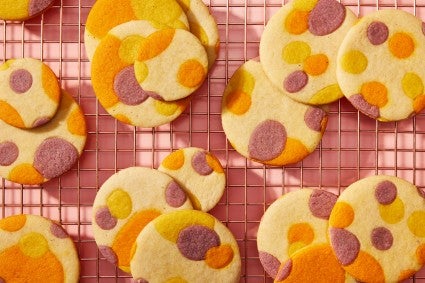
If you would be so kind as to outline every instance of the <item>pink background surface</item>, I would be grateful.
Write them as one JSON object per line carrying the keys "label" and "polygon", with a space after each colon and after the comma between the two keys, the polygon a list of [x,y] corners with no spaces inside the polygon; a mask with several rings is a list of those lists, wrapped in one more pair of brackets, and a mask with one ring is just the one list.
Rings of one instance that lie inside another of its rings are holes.
{"label": "pink background surface", "polygon": [[[250,0],[216,0],[206,1],[218,23],[222,45],[219,59],[202,88],[198,91],[188,110],[173,123],[153,129],[146,129],[131,127],[118,122],[107,114],[97,102],[90,83],[90,65],[85,54],[83,38],[85,21],[94,0],[64,0],[56,2],[54,6],[42,16],[23,23],[0,23],[1,59],[32,57],[41,59],[53,69],[60,79],[62,87],[68,90],[79,101],[85,112],[89,132],[88,141],[83,155],[78,164],[68,173],[41,186],[31,187],[17,185],[1,179],[0,186],[0,218],[21,213],[39,214],[61,222],[74,239],[81,259],[81,282],[132,282],[128,275],[116,269],[99,255],[91,231],[91,207],[97,190],[108,177],[118,170],[135,165],[157,168],[163,158],[173,150],[183,147],[192,146],[202,147],[211,151],[218,157],[225,168],[228,182],[227,189],[219,205],[211,212],[231,229],[238,241],[242,257],[243,268],[241,282],[273,282],[265,274],[259,261],[256,246],[256,235],[260,219],[267,207],[279,196],[286,192],[304,187],[322,188],[337,193],[359,178],[376,174],[396,175],[414,183],[421,188],[425,187],[425,114],[421,114],[412,119],[397,123],[379,123],[360,114],[344,99],[331,105],[329,123],[321,144],[316,151],[300,163],[283,168],[271,167],[248,161],[237,153],[227,142],[220,122],[221,98],[226,83],[236,69],[245,61],[258,55],[259,40],[265,24],[281,5],[282,1]],[[343,0],[356,14],[363,15],[379,9],[391,9],[395,7],[415,14],[425,20],[425,0]],[[413,278],[405,282],[425,282],[425,268]]]}

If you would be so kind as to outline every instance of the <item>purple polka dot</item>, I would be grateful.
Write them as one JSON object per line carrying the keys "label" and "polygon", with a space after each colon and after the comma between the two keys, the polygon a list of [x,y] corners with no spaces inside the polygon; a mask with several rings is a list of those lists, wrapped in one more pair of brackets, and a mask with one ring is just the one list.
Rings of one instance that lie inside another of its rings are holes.
{"label": "purple polka dot", "polygon": [[29,16],[33,16],[38,14],[45,10],[47,8],[52,4],[53,0],[30,0],[29,7]]}
{"label": "purple polka dot", "polygon": [[52,119],[48,117],[42,117],[38,119],[33,123],[32,127],[34,128],[37,127],[44,125],[50,121]]}
{"label": "purple polka dot", "polygon": [[216,247],[220,245],[220,241],[219,237],[215,231],[207,227],[199,225],[194,225],[186,228],[180,231],[178,238],[177,243],[178,248],[182,255],[191,260],[197,261],[204,260],[207,252],[210,248]]}
{"label": "purple polka dot", "polygon": [[315,107],[309,107],[305,114],[304,119],[305,122],[307,126],[311,129],[315,131],[321,132],[322,130],[322,124],[323,118],[324,120],[327,115],[326,113],[323,109]]}
{"label": "purple polka dot", "polygon": [[19,155],[19,149],[15,143],[8,141],[6,142],[0,143],[0,166],[8,166],[15,162]]}
{"label": "purple polka dot", "polygon": [[393,237],[391,233],[387,228],[383,227],[373,228],[371,235],[371,241],[374,247],[379,250],[387,250],[392,247],[393,241]]}
{"label": "purple polka dot", "polygon": [[186,202],[187,198],[185,191],[174,181],[172,181],[168,186],[166,189],[165,194],[165,198],[167,203],[172,207],[176,208],[180,207]]}
{"label": "purple polka dot", "polygon": [[45,178],[50,179],[57,177],[70,170],[77,160],[79,155],[77,149],[69,142],[63,139],[59,138],[48,138],[37,148],[34,159],[34,166]]}
{"label": "purple polka dot", "polygon": [[313,34],[318,36],[322,36],[330,34],[339,28],[342,24],[346,16],[346,10],[344,6],[340,3],[334,0],[319,0],[317,4],[311,12],[309,16],[309,31]]}
{"label": "purple polka dot", "polygon": [[352,104],[355,107],[363,113],[367,115],[372,118],[377,119],[380,115],[378,107],[370,104],[364,99],[362,95],[358,94],[356,94],[349,97],[349,100]]}
{"label": "purple polka dot", "polygon": [[201,175],[206,176],[212,173],[213,171],[213,169],[208,165],[206,157],[207,157],[207,153],[204,151],[199,151],[193,156],[192,161],[192,166],[197,173]]}
{"label": "purple polka dot", "polygon": [[375,191],[375,197],[378,202],[383,205],[387,205],[390,204],[396,199],[397,195],[397,188],[395,184],[390,181],[386,180],[381,182],[376,186]]}
{"label": "purple polka dot", "polygon": [[376,21],[371,23],[368,27],[367,31],[367,35],[370,42],[374,45],[378,45],[382,44],[387,40],[389,33],[388,27],[382,22]]}
{"label": "purple polka dot", "polygon": [[303,71],[296,71],[292,73],[288,75],[288,76],[284,81],[284,88],[287,92],[291,93],[295,93],[300,91],[301,90],[306,86],[308,82],[308,78],[307,74]]}
{"label": "purple polka dot", "polygon": [[345,266],[350,264],[354,262],[357,257],[360,250],[360,243],[356,236],[350,232],[344,229],[332,228],[330,231],[330,238],[333,249],[337,257],[341,264]]}
{"label": "purple polka dot", "polygon": [[115,265],[118,263],[118,258],[116,254],[112,249],[111,247],[107,246],[98,246],[99,250],[103,256],[104,256],[107,261]]}
{"label": "purple polka dot", "polygon": [[114,83],[114,89],[121,102],[127,105],[138,105],[144,102],[149,96],[140,86],[136,79],[133,65],[132,65],[125,68],[118,73],[115,78]]}
{"label": "purple polka dot", "polygon": [[293,264],[291,259],[289,259],[279,271],[276,277],[276,278],[275,282],[279,281],[283,281],[284,280],[290,275],[292,268],[292,264]]}
{"label": "purple polka dot", "polygon": [[286,143],[287,136],[286,131],[283,125],[279,122],[271,120],[266,120],[257,126],[251,135],[249,142],[248,148],[249,156],[254,159],[262,161],[266,161],[271,160],[279,156],[285,147]]}
{"label": "purple polka dot", "polygon": [[63,239],[70,237],[63,227],[55,223],[52,223],[51,227],[50,225],[50,230],[53,235],[58,238]]}
{"label": "purple polka dot", "polygon": [[9,79],[9,84],[11,89],[15,92],[21,94],[27,92],[31,87],[33,82],[33,78],[30,72],[24,69],[20,69],[12,72]]}
{"label": "purple polka dot", "polygon": [[320,190],[314,190],[310,197],[309,204],[309,206],[310,210],[314,216],[320,218],[325,219],[329,219],[329,217],[338,197],[334,194],[326,191]]}
{"label": "purple polka dot", "polygon": [[95,215],[95,219],[96,223],[101,229],[105,230],[109,230],[113,229],[116,225],[117,224],[117,220],[111,213],[107,207],[103,207],[98,209]]}
{"label": "purple polka dot", "polygon": [[274,278],[277,276],[278,271],[281,264],[279,260],[275,257],[267,252],[259,251],[259,258],[261,263],[268,275]]}

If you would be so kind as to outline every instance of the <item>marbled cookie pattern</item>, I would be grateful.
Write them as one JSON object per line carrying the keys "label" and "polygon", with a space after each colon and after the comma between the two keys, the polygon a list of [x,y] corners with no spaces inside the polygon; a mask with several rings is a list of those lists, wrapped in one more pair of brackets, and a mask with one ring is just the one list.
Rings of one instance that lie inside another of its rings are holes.
{"label": "marbled cookie pattern", "polygon": [[38,15],[42,13],[51,6],[52,6],[55,0],[2,0],[0,3],[0,19],[5,20],[16,20],[21,21],[29,19]]}

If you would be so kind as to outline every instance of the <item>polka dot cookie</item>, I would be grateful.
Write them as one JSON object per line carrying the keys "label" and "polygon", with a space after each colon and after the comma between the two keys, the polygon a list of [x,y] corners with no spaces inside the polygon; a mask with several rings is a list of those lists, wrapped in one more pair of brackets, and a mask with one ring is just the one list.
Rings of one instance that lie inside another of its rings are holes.
{"label": "polka dot cookie", "polygon": [[0,119],[9,124],[15,127],[24,128],[32,128],[40,126],[50,121],[55,114],[59,106],[61,93],[59,83],[57,78],[53,71],[45,64],[38,60],[30,58],[25,58],[21,59],[15,59],[9,60],[0,66]]}
{"label": "polka dot cookie", "polygon": [[113,263],[126,272],[130,272],[130,258],[132,245],[135,241],[138,235],[148,223],[163,213],[172,211],[178,209],[191,209],[192,206],[184,191],[180,187],[172,178],[165,174],[153,169],[138,167],[131,167],[120,171],[109,178],[101,187],[96,196],[93,207],[93,218],[92,225],[94,237],[101,252],[109,262]]}
{"label": "polka dot cookie", "polygon": [[54,0],[2,0],[0,3],[0,20],[12,20],[23,21],[32,18],[41,14],[46,10],[54,4]]}
{"label": "polka dot cookie", "polygon": [[118,6],[116,2],[108,0],[97,0],[94,4],[87,18],[84,37],[87,56],[91,60],[96,49],[102,38],[114,27],[123,23],[135,20],[146,20],[155,23],[158,27],[165,26],[172,28],[176,28],[189,29],[189,24],[186,15],[178,3],[174,0],[121,0]]}
{"label": "polka dot cookie", "polygon": [[[257,236],[257,244],[260,260],[267,274],[274,279],[278,273],[279,266],[287,261],[298,251],[312,245],[327,244],[327,237],[328,219],[331,211],[337,199],[337,196],[326,191],[306,188],[285,194],[274,202],[269,207],[265,212],[260,223]],[[340,267],[342,274],[345,273]]]}
{"label": "polka dot cookie", "polygon": [[266,164],[279,166],[298,162],[314,151],[320,141],[327,122],[327,113],[321,109],[305,105],[294,101],[286,96],[271,84],[267,78],[260,63],[252,60],[247,62],[235,72],[225,90],[222,102],[222,123],[225,134],[232,145],[240,154],[255,161]]}
{"label": "polka dot cookie", "polygon": [[237,243],[232,234],[222,223],[209,214],[195,210],[182,210],[167,214],[163,214],[147,225],[137,238],[131,263],[132,277],[141,282],[240,282],[241,262]]}
{"label": "polka dot cookie", "polygon": [[411,276],[425,264],[425,204],[424,195],[412,184],[400,178],[382,175],[369,177],[355,182],[342,192],[331,213],[329,224],[330,241],[335,254],[345,270],[354,277],[363,282],[394,282],[401,281]]}
{"label": "polka dot cookie", "polygon": [[0,137],[0,176],[13,182],[22,184],[33,185],[40,184],[59,176],[71,169],[76,162],[83,151],[87,136],[86,125],[83,112],[72,96],[64,91],[62,91],[62,97],[57,113],[49,123],[34,129],[29,129],[25,130],[13,127],[0,120],[0,131],[2,134]]}
{"label": "polka dot cookie", "polygon": [[78,255],[75,248],[73,241],[62,227],[58,224],[50,220],[40,216],[32,215],[15,215],[0,220],[0,282],[54,282],[75,283],[79,281],[80,268]]}
{"label": "polka dot cookie", "polygon": [[326,104],[337,100],[343,96],[337,82],[335,73],[336,67],[336,57],[337,51],[343,39],[350,27],[354,25],[357,19],[351,11],[335,0],[293,0],[281,8],[269,21],[262,35],[260,45],[260,58],[266,74],[275,85],[293,99],[299,102],[316,105]]}
{"label": "polka dot cookie", "polygon": [[177,118],[186,108],[190,102],[190,97],[175,101],[167,102],[157,99],[148,92],[141,88],[136,79],[134,68],[134,63],[137,57],[138,50],[143,41],[156,31],[158,30],[151,22],[145,21],[132,21],[114,27],[103,39],[96,50],[92,63],[91,72],[91,78],[94,90],[98,99],[107,112],[120,121],[131,125],[143,127],[154,127],[168,123]]}
{"label": "polka dot cookie", "polygon": [[344,94],[353,105],[364,114],[380,121],[398,121],[409,117],[421,111],[425,106],[425,94],[424,90],[425,72],[423,65],[425,58],[425,35],[422,21],[407,12],[396,10],[384,10],[372,13],[362,18],[349,32],[343,42],[338,54],[338,64],[337,71],[338,81]]}
{"label": "polka dot cookie", "polygon": [[224,192],[226,184],[226,179],[223,168],[217,158],[211,153],[203,149],[191,147],[178,150],[167,156],[162,162],[158,170],[168,174],[176,180],[188,194],[195,209],[204,211],[208,211],[214,207],[220,200]]}
{"label": "polka dot cookie", "polygon": [[137,80],[142,88],[155,98],[167,101],[173,101],[187,97],[200,87],[206,77],[208,70],[208,60],[206,51],[199,40],[191,33],[185,30],[179,29],[162,29],[150,35],[140,44],[139,51],[134,67]]}

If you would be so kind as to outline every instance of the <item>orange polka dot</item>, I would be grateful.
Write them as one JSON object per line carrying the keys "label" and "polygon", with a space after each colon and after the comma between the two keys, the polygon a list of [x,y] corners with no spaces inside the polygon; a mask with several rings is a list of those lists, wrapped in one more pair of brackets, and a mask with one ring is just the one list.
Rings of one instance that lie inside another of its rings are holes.
{"label": "orange polka dot", "polygon": [[178,72],[177,77],[179,83],[184,86],[189,88],[193,88],[199,86],[204,80],[206,76],[206,71],[204,67],[198,60],[193,59],[189,60],[188,60],[181,65]]}
{"label": "orange polka dot", "polygon": [[56,103],[59,103],[60,99],[61,91],[59,85],[58,80],[55,74],[49,67],[44,64],[42,64],[42,85],[44,90],[49,98]]}
{"label": "orange polka dot", "polygon": [[132,121],[125,115],[121,114],[117,114],[116,116],[115,114],[115,118],[120,121],[126,124],[127,124],[131,125],[132,123]]}
{"label": "orange polka dot", "polygon": [[407,269],[409,270],[405,270],[401,272],[398,278],[398,280],[399,282],[409,278],[413,276],[416,272],[416,271],[412,269]]}
{"label": "orange polka dot", "polygon": [[8,217],[4,219],[0,220],[0,229],[10,232],[14,232],[19,230],[25,225],[26,221],[26,215],[22,215],[24,214],[20,215],[17,215]]}
{"label": "orange polka dot", "polygon": [[420,95],[416,97],[413,103],[413,108],[416,114],[422,111],[425,107],[425,95]]}
{"label": "orange polka dot", "polygon": [[297,242],[302,242],[306,244],[310,244],[314,239],[314,232],[310,224],[306,223],[296,223],[298,224],[294,224],[289,228],[287,236],[288,242],[291,244]]}
{"label": "orange polka dot", "polygon": [[388,94],[386,86],[379,82],[375,81],[371,81],[371,82],[364,83],[361,88],[361,94],[368,103],[375,106],[380,107],[380,108],[385,106],[388,102]]}
{"label": "orange polka dot", "polygon": [[310,152],[305,146],[303,143],[296,139],[291,138],[287,138],[285,148],[279,156],[272,160],[264,162],[263,163],[271,165],[276,165],[276,166],[288,164],[295,163],[301,160],[305,157],[310,154]]}
{"label": "orange polka dot", "polygon": [[308,20],[309,12],[304,11],[294,10],[288,15],[285,21],[285,28],[289,33],[298,35],[304,33],[308,28]]}
{"label": "orange polka dot", "polygon": [[174,29],[166,29],[155,32],[147,37],[146,40],[142,41],[140,45],[140,49],[138,59],[139,61],[143,61],[148,60],[157,56],[163,52],[171,43],[174,37],[175,31]]}
{"label": "orange polka dot", "polygon": [[347,203],[345,202],[340,201],[335,204],[329,219],[329,224],[331,227],[338,228],[344,228],[349,226],[353,222],[355,215],[353,208]]}
{"label": "orange polka dot", "polygon": [[391,36],[389,40],[389,48],[392,54],[396,57],[400,59],[404,59],[410,57],[413,52],[414,52],[415,46],[414,40],[413,40],[411,36],[406,33],[402,32],[398,32]]}
{"label": "orange polka dot", "polygon": [[221,165],[219,161],[215,156],[210,153],[209,152],[206,156],[206,161],[207,163],[215,172],[220,173],[224,173],[223,167]]}
{"label": "orange polka dot", "polygon": [[421,265],[425,265],[425,244],[421,244],[416,250],[416,256],[417,262]]}
{"label": "orange polka dot", "polygon": [[226,106],[233,114],[238,115],[242,115],[246,113],[249,109],[252,103],[251,98],[251,96],[243,91],[239,90],[235,90],[228,95],[225,100]]}
{"label": "orange polka dot", "polygon": [[225,267],[229,265],[232,261],[234,256],[234,252],[231,246],[229,245],[220,245],[222,246],[214,247],[208,250],[205,257],[205,261],[208,266],[215,269],[220,269]]}
{"label": "orange polka dot", "polygon": [[304,62],[304,71],[308,74],[313,76],[317,76],[323,74],[327,69],[329,64],[329,60],[327,56],[324,54],[315,54],[317,55],[312,55],[307,58]]}
{"label": "orange polka dot", "polygon": [[30,164],[24,163],[13,168],[10,172],[8,178],[10,181],[22,184],[33,185],[37,185],[43,183],[45,180],[43,176]]}
{"label": "orange polka dot", "polygon": [[26,126],[25,125],[21,117],[17,111],[11,105],[4,101],[0,100],[0,119],[11,125],[15,127],[23,128]]}
{"label": "orange polka dot", "polygon": [[74,135],[85,136],[87,132],[85,118],[84,119],[84,114],[81,108],[79,107],[72,111],[67,121],[67,127],[69,132]]}
{"label": "orange polka dot", "polygon": [[383,269],[377,260],[373,257],[364,251],[360,251],[357,257],[353,263],[344,267],[346,271],[359,280],[363,282],[377,283],[381,283],[385,282],[385,277]]}
{"label": "orange polka dot", "polygon": [[171,170],[176,170],[180,169],[183,165],[185,161],[184,151],[181,149],[176,151],[175,151],[166,157],[161,164],[161,166]]}

